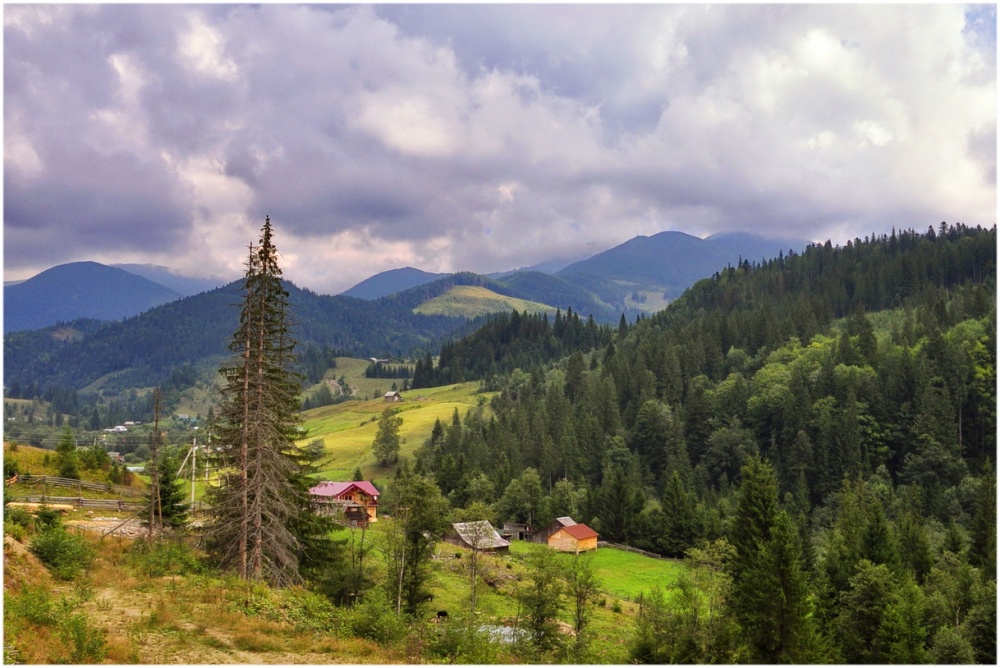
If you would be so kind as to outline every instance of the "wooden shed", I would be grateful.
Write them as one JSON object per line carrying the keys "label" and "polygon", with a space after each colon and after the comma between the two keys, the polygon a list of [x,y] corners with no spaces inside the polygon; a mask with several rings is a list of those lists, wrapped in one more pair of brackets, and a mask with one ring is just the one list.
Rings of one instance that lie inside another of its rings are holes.
{"label": "wooden shed", "polygon": [[577,523],[570,517],[559,517],[547,526],[533,533],[529,538],[534,542],[544,544],[548,544],[548,539],[559,530],[566,527],[575,525]]}
{"label": "wooden shed", "polygon": [[584,524],[576,524],[562,527],[549,536],[547,543],[550,547],[559,551],[570,552],[579,552],[597,549],[598,533]]}
{"label": "wooden shed", "polygon": [[451,530],[444,535],[444,542],[457,546],[469,548],[475,548],[479,550],[500,553],[508,553],[510,543],[502,538],[488,521],[483,520],[474,522],[456,523],[452,524]]}

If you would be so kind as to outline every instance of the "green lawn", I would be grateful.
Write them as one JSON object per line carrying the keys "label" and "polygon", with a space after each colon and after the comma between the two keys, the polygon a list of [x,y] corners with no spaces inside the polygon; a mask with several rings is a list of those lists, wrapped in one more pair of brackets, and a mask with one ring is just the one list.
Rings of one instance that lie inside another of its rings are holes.
{"label": "green lawn", "polygon": [[[622,664],[628,662],[628,643],[633,634],[637,607],[635,600],[639,593],[657,586],[664,588],[676,579],[687,567],[683,562],[658,559],[610,548],[602,548],[582,558],[591,559],[601,592],[593,606],[590,628],[590,654],[587,662]],[[514,593],[526,574],[525,557],[535,551],[550,549],[543,545],[514,541],[509,556],[480,555],[480,570],[498,585],[492,587],[481,583],[477,591],[477,613],[485,623],[502,623],[511,621],[519,613]],[[434,563],[433,594],[432,607],[452,613],[468,611],[470,587],[467,568],[469,551],[440,542]],[[568,624],[573,623],[569,600],[564,600],[560,620]],[[556,557],[568,566],[574,555],[560,554]]]}
{"label": "green lawn", "polygon": [[[604,546],[583,558],[590,558],[595,574],[601,585],[602,591],[609,595],[629,601],[634,601],[640,593],[649,591],[655,587],[665,589],[688,568],[681,560],[659,559]],[[549,549],[543,545],[514,540],[511,545],[511,551],[513,555],[522,557],[535,550]],[[567,564],[576,556],[568,553],[559,553],[558,558]]]}

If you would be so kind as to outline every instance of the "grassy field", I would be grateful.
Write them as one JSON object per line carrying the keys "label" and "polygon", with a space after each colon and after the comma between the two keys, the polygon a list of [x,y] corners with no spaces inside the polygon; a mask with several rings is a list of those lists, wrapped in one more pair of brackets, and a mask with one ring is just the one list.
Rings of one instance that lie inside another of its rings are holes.
{"label": "grassy field", "polygon": [[[391,473],[391,469],[380,467],[372,456],[371,447],[377,432],[379,418],[386,408],[395,408],[403,422],[400,428],[401,456],[412,458],[416,450],[430,435],[435,421],[450,422],[456,409],[461,417],[470,409],[489,400],[490,394],[477,394],[477,383],[465,383],[434,388],[407,391],[404,395],[404,401],[388,405],[381,397],[365,401],[351,401],[305,412],[303,425],[309,435],[299,443],[304,444],[318,438],[324,441],[326,455],[319,463],[321,479],[348,480],[356,467],[360,467],[366,479],[384,479]],[[373,380],[369,382],[387,383],[386,379]],[[342,370],[338,359],[338,373]]]}
{"label": "grassy field", "polygon": [[[627,640],[631,635],[638,606],[635,602],[639,594],[656,586],[665,588],[679,577],[687,567],[680,562],[652,558],[611,548],[601,548],[581,558],[590,559],[601,592],[594,604],[590,630],[590,648],[585,662],[623,664],[628,662]],[[493,585],[480,584],[477,590],[477,613],[484,623],[510,623],[518,614],[515,592],[519,582],[526,575],[525,558],[533,552],[549,549],[544,545],[514,541],[508,556],[481,555],[480,571]],[[443,543],[438,545],[432,605],[453,615],[469,609],[470,583],[467,569],[468,551]],[[571,625],[572,619],[569,602],[564,600],[564,608],[559,617],[564,624]],[[556,559],[568,567],[575,555],[559,554]]]}
{"label": "grassy field", "polygon": [[[370,362],[362,359],[343,357],[337,357],[336,362],[337,366],[327,372],[324,382],[330,380],[343,378],[348,386],[351,397],[357,399],[372,399],[380,397],[392,389],[392,384],[396,383],[398,387],[402,386],[402,379],[384,379],[366,378],[365,374]],[[306,390],[307,394],[318,388],[319,384]],[[404,365],[390,364],[393,366],[406,366]]]}
{"label": "grassy field", "polygon": [[[648,592],[655,587],[665,588],[679,577],[687,567],[680,560],[660,559],[648,557],[640,554],[612,548],[601,548],[588,555],[597,578],[601,583],[601,589],[610,596],[632,602],[643,592]],[[545,545],[515,541],[511,544],[511,553],[517,557],[522,557],[534,551],[548,549]],[[568,564],[576,555],[561,553],[557,555],[558,560]]]}
{"label": "grassy field", "polygon": [[[432,596],[421,616],[392,641],[365,640],[373,618],[397,627],[390,605],[377,604],[379,609],[333,608],[316,595],[297,588],[275,590],[259,585],[247,586],[194,563],[194,554],[163,543],[155,552],[132,550],[133,539],[118,537],[101,541],[96,533],[86,532],[84,536],[98,557],[85,574],[70,582],[54,579],[20,541],[6,541],[4,565],[5,604],[12,612],[5,619],[5,663],[22,662],[37,664],[64,663],[247,664],[369,664],[442,662],[443,656],[430,654],[428,644],[439,638],[438,611],[446,611],[452,621],[470,620],[469,551],[439,542],[432,563]],[[577,663],[625,664],[634,627],[637,604],[611,592],[642,590],[650,580],[664,587],[679,575],[683,565],[603,547],[590,555],[601,591],[593,602],[585,653],[573,656]],[[478,625],[509,625],[523,619],[515,594],[529,576],[524,557],[545,546],[515,542],[509,555],[480,555],[475,620]],[[370,577],[382,582],[386,577],[385,559],[377,547],[391,520],[384,520],[367,531],[366,545],[374,547],[364,565]],[[564,598],[559,618],[566,645],[572,645],[570,601]],[[509,647],[495,646],[493,659],[502,663],[522,662]],[[339,535],[358,542],[361,531]],[[634,573],[646,573],[645,579],[633,579]],[[559,555],[566,562],[573,555]]]}
{"label": "grassy field", "polygon": [[420,314],[472,318],[498,312],[515,310],[535,313],[547,313],[553,317],[556,309],[544,304],[502,295],[482,287],[474,286],[455,286],[451,290],[420,305],[413,311]]}

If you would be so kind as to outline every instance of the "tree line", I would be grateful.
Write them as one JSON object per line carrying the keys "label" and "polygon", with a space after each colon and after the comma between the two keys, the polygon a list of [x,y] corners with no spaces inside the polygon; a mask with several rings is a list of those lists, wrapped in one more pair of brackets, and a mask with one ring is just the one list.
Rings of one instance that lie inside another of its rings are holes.
{"label": "tree line", "polygon": [[[728,640],[683,637],[702,646],[685,660],[812,661],[870,662],[952,660],[993,661],[995,620],[995,442],[996,382],[995,231],[952,226],[920,234],[905,232],[854,242],[840,249],[826,244],[761,265],[741,264],[700,283],[662,313],[620,327],[601,348],[515,370],[489,383],[501,392],[489,407],[436,426],[416,458],[416,469],[431,476],[453,505],[488,503],[498,519],[541,525],[565,513],[596,528],[604,538],[669,555],[726,561]],[[690,622],[650,600],[644,630],[653,645],[635,658],[674,660],[670,636]],[[766,599],[740,598],[741,577],[763,596],[782,597],[791,605],[766,627],[749,616]],[[766,498],[749,505],[768,517],[750,522],[740,508],[752,482]],[[864,602],[881,595],[877,620]],[[468,365],[469,377],[485,378],[481,366]],[[692,601],[691,616],[704,611]]]}

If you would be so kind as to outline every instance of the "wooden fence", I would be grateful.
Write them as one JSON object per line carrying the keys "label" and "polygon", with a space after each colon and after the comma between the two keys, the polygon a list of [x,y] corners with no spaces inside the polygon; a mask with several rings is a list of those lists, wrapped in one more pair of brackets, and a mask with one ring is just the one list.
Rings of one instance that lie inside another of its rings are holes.
{"label": "wooden fence", "polygon": [[129,502],[113,499],[90,499],[79,497],[67,497],[43,495],[28,495],[9,498],[10,501],[19,502],[72,505],[78,508],[91,508],[123,510],[141,508],[146,504],[139,502]]}
{"label": "wooden fence", "polygon": [[625,551],[641,554],[648,557],[664,560],[681,561],[673,557],[669,557],[657,554],[627,545],[611,543],[606,541],[598,541],[598,547],[609,547]]}
{"label": "wooden fence", "polygon": [[22,485],[36,485],[75,488],[73,489],[112,493],[135,498],[143,497],[144,493],[134,488],[104,483],[92,482],[42,475],[19,474],[7,482],[8,486],[12,484]]}

